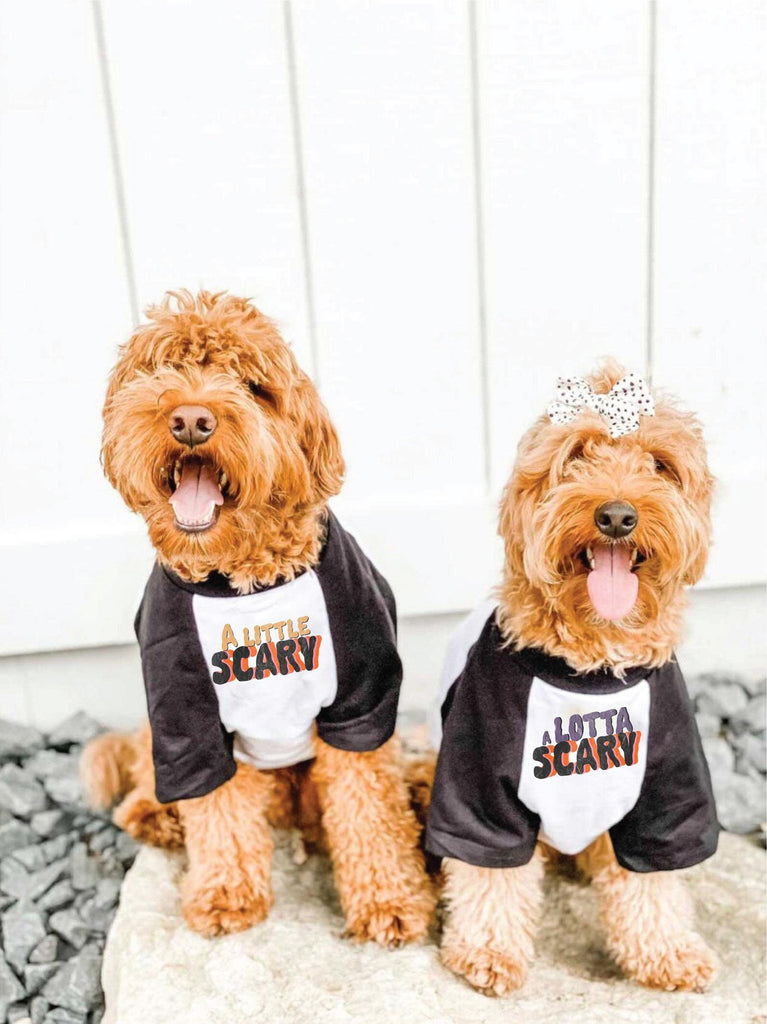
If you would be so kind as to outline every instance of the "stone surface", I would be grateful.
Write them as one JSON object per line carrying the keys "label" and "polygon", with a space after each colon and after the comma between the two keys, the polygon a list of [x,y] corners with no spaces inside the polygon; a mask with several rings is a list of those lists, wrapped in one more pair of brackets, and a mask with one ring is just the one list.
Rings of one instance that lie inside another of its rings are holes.
{"label": "stone surface", "polygon": [[53,809],[33,815],[30,821],[31,827],[38,836],[45,839],[52,838],[70,829],[71,817],[60,809]]}
{"label": "stone surface", "polygon": [[[115,914],[125,868],[132,862],[137,846],[128,836],[121,839],[106,813],[94,814],[86,808],[80,789],[78,765],[83,739],[101,730],[87,715],[77,715],[54,732],[55,749],[44,746],[44,738],[0,728],[0,738],[13,731],[14,746],[0,747],[0,908],[7,925],[0,928],[0,966],[0,1024],[11,1018],[33,1024],[56,1021],[62,1024],[99,1024],[103,1005],[98,979],[106,930]],[[40,993],[53,982],[64,994],[61,1006]],[[12,972],[9,963],[15,963],[19,977]]]}
{"label": "stone surface", "polygon": [[48,890],[44,895],[37,899],[36,903],[40,909],[50,911],[56,910],[69,905],[75,899],[75,892],[69,879],[63,879]]}
{"label": "stone surface", "polygon": [[24,762],[25,770],[32,773],[39,779],[43,779],[53,776],[71,775],[79,776],[79,759],[77,753],[71,754],[52,749],[42,749]]}
{"label": "stone surface", "polygon": [[101,1002],[100,972],[101,968],[101,953],[96,949],[87,946],[74,957],[65,963],[47,983],[42,990],[42,994],[52,1005],[80,1013],[86,1013]]}
{"label": "stone surface", "polygon": [[57,861],[40,870],[29,873],[13,858],[9,856],[0,865],[0,888],[19,899],[36,900],[50,889],[53,884],[59,880],[69,867],[66,859]]}
{"label": "stone surface", "polygon": [[767,857],[746,838],[723,834],[716,856],[687,873],[697,910],[698,927],[722,961],[720,976],[706,995],[647,990],[623,978],[607,952],[594,889],[561,876],[548,878],[535,958],[527,985],[508,999],[489,999],[475,992],[440,965],[434,940],[390,952],[371,944],[360,945],[343,938],[344,927],[327,860],[313,855],[302,867],[293,863],[288,836],[279,836],[274,859],[275,906],[265,924],[212,942],[190,932],[180,914],[178,884],[185,857],[144,848],[124,883],[119,911],[108,938],[103,974],[107,1005],[105,1024],[207,1024],[212,1021],[360,1024],[563,1024],[606,1024],[625,1019],[648,1024],[755,1024],[764,1010],[764,876]]}
{"label": "stone surface", "polygon": [[49,776],[44,779],[45,792],[58,805],[71,809],[76,809],[86,806],[82,793],[78,776],[68,774],[61,776]]}
{"label": "stone surface", "polygon": [[59,834],[39,845],[47,864],[66,856],[77,839],[77,832],[71,832]]}
{"label": "stone surface", "polygon": [[36,836],[34,831],[25,823],[14,818],[10,818],[6,823],[0,825],[0,859],[17,849],[23,848],[35,841]]}
{"label": "stone surface", "polygon": [[9,964],[18,972],[22,971],[30,953],[45,936],[46,930],[43,916],[31,903],[20,901],[2,914],[2,924],[4,955]]}
{"label": "stone surface", "polygon": [[7,1013],[7,1018],[8,1024],[25,1024],[28,1019],[26,1004],[22,1002],[9,1006]]}
{"label": "stone surface", "polygon": [[763,782],[750,775],[734,774],[724,779],[713,779],[717,811],[720,822],[725,829],[738,833],[747,833],[755,831],[765,820],[765,809],[763,797]]}
{"label": "stone surface", "polygon": [[31,845],[14,851],[13,858],[24,866],[27,871],[33,872],[46,866],[47,862],[43,851],[40,845]]}
{"label": "stone surface", "polygon": [[47,804],[45,792],[33,775],[16,765],[11,763],[6,763],[0,769],[0,805],[19,817],[28,818],[36,812],[44,810]]}
{"label": "stone surface", "polygon": [[79,711],[62,723],[48,735],[48,744],[52,747],[64,747],[74,744],[83,744],[104,730],[100,724],[85,712]]}
{"label": "stone surface", "polygon": [[84,946],[88,938],[89,930],[76,910],[69,908],[51,914],[49,921],[49,926],[68,943],[78,950]]}
{"label": "stone surface", "polygon": [[47,982],[61,967],[60,963],[53,962],[42,964],[28,964],[24,969],[24,983],[27,996],[32,996],[38,993]]}
{"label": "stone surface", "polygon": [[9,721],[4,719],[0,719],[0,760],[25,757],[42,748],[44,744],[44,737],[37,729]]}
{"label": "stone surface", "polygon": [[29,955],[28,960],[29,964],[42,964],[51,963],[57,959],[59,954],[59,940],[57,936],[53,934],[47,934],[37,945]]}
{"label": "stone surface", "polygon": [[0,1020],[2,1020],[9,1006],[24,997],[25,992],[23,986],[3,957],[0,957]]}
{"label": "stone surface", "polygon": [[45,1017],[50,1004],[41,996],[36,996],[30,1001],[29,1008],[29,1013],[31,1024],[44,1024]]}
{"label": "stone surface", "polygon": [[95,858],[90,858],[87,845],[83,842],[73,846],[70,855],[70,871],[73,888],[77,891],[92,889],[96,886],[99,878],[98,864]]}

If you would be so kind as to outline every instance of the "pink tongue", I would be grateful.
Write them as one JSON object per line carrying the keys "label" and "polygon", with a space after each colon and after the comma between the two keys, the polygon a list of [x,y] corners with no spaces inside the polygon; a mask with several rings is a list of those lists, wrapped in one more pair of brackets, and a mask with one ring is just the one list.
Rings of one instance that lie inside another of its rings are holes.
{"label": "pink tongue", "polygon": [[169,500],[174,509],[175,516],[179,522],[186,524],[198,524],[207,522],[212,518],[214,505],[222,505],[224,500],[212,468],[196,459],[190,459],[183,464],[180,483]]}
{"label": "pink tongue", "polygon": [[627,615],[633,607],[638,593],[638,579],[635,573],[631,572],[629,548],[610,545],[598,545],[593,548],[595,568],[589,572],[587,580],[588,593],[595,609],[602,618],[612,621],[620,619]]}

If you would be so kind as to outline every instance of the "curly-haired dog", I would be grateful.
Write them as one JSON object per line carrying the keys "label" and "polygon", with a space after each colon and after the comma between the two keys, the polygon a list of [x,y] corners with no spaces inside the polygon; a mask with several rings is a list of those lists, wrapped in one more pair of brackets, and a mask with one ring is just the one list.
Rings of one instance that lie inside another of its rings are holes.
{"label": "curly-haired dog", "polygon": [[303,828],[306,839],[327,843],[350,935],[392,945],[425,935],[433,903],[393,733],[401,672],[395,641],[396,615],[390,588],[325,506],[340,489],[344,467],[336,433],[316,391],[271,321],[245,300],[218,293],[168,295],[124,346],[109,383],[104,412],[103,458],[106,474],[131,509],[144,516],[158,557],[136,621],[151,725],[134,736],[111,734],[93,741],[83,754],[83,778],[93,803],[105,806],[122,797],[114,821],[140,840],[168,847],[186,845],[190,865],[182,887],[182,910],[189,927],[206,935],[241,930],[265,918],[272,903],[270,868],[272,841],[269,825]]}
{"label": "curly-haired dog", "polygon": [[443,859],[447,913],[441,952],[443,963],[485,993],[502,995],[522,984],[532,955],[544,860],[572,854],[598,890],[609,949],[628,977],[658,988],[702,990],[714,972],[714,957],[692,927],[692,910],[677,870],[697,863],[716,851],[718,828],[707,766],[673,648],[679,640],[685,587],[701,578],[709,547],[711,480],[699,423],[666,398],[655,402],[645,384],[611,363],[589,380],[561,380],[557,400],[522,438],[515,467],[502,499],[499,530],[505,545],[505,568],[497,600],[471,615],[452,642],[443,678],[441,712],[434,723],[442,738],[428,817],[426,848]]}

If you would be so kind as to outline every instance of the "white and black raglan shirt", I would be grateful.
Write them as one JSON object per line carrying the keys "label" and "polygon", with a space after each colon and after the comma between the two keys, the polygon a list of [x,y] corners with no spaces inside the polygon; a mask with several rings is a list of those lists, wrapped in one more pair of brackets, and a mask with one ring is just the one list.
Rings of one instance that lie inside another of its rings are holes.
{"label": "white and black raglan shirt", "polygon": [[288,766],[313,757],[316,734],[335,748],[353,751],[375,750],[393,735],[402,671],[396,645],[396,608],[389,585],[330,512],[326,538],[318,565],[296,578],[247,595],[238,594],[223,575],[213,574],[203,583],[187,583],[157,563],[149,579],[136,620],[152,735],[157,797],[162,803],[204,795],[233,777],[238,759],[263,769]]}
{"label": "white and black raglan shirt", "polygon": [[620,679],[607,670],[576,675],[566,662],[535,649],[516,651],[503,643],[492,606],[484,606],[466,620],[450,646],[443,677],[440,707],[432,726],[432,739],[440,748],[427,826],[426,847],[431,853],[486,867],[514,867],[530,861],[538,837],[564,854],[576,854],[608,830],[620,865],[629,870],[641,872],[686,868],[714,854],[719,830],[709,773],[684,681],[675,659],[660,668],[632,668]]}

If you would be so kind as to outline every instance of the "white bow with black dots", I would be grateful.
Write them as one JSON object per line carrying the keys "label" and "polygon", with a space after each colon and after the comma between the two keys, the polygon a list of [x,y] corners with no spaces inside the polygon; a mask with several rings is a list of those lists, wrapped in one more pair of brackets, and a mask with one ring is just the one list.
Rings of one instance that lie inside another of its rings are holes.
{"label": "white bow with black dots", "polygon": [[595,393],[588,382],[581,378],[558,378],[554,401],[548,405],[546,412],[553,423],[561,425],[572,422],[583,408],[592,409],[607,421],[611,438],[616,438],[639,429],[640,416],[653,416],[655,411],[654,401],[646,382],[635,374],[631,373],[619,380],[607,394]]}

